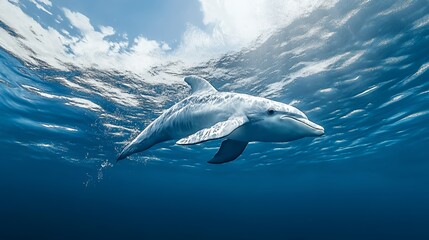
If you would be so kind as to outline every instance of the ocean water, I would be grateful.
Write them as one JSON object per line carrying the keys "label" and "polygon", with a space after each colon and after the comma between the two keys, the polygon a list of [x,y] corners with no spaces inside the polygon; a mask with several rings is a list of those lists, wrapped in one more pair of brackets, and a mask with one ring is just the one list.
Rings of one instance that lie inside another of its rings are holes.
{"label": "ocean water", "polygon": [[[315,10],[278,30],[262,41],[195,66],[167,65],[152,68],[148,77],[168,81],[192,74],[207,78],[218,90],[245,93],[292,104],[302,110],[312,120],[326,128],[324,137],[303,139],[288,143],[252,143],[236,161],[220,165],[211,165],[206,163],[217,150],[220,140],[183,148],[168,141],[116,164],[116,157],[123,146],[166,109],[189,94],[189,88],[184,84],[149,83],[133,75],[121,72],[71,66],[61,70],[37,58],[37,48],[31,61],[0,44],[0,239],[349,239],[429,239],[429,2],[417,1],[340,1],[330,8]],[[20,43],[23,37],[11,26],[0,20],[0,30],[16,42],[17,49],[26,47]]]}

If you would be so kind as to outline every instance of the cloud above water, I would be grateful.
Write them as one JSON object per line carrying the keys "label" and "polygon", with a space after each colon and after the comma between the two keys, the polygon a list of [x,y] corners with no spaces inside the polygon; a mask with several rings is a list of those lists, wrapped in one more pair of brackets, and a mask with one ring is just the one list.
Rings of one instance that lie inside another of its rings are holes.
{"label": "cloud above water", "polygon": [[[255,0],[251,1],[241,0],[232,1],[222,0],[217,1],[207,0],[200,0],[204,28],[199,28],[189,24],[177,48],[173,49],[160,39],[155,40],[140,36],[130,40],[126,35],[120,35],[110,26],[94,26],[88,16],[70,9],[60,7],[48,0],[12,1],[0,1],[0,21],[8,27],[0,28],[0,46],[26,62],[36,65],[44,64],[51,67],[67,71],[71,67],[129,72],[140,75],[146,73],[152,67],[174,62],[180,62],[188,66],[217,57],[229,51],[237,51],[264,36],[269,36],[275,29],[286,25],[298,17],[306,14],[319,7],[328,7],[334,5],[335,1],[318,1],[304,0],[282,1]],[[50,14],[62,27],[43,25],[46,23],[39,22],[37,17],[28,15],[24,10],[27,4],[33,4],[40,10],[40,14]]]}
{"label": "cloud above water", "polygon": [[254,42],[258,39],[263,40],[277,29],[288,24],[298,17],[305,15],[317,8],[324,7],[331,7],[337,2],[333,0],[325,1],[297,0],[288,1],[276,0],[233,0],[235,1],[221,0],[216,1],[210,0],[200,0],[203,16],[203,23],[207,28],[203,29],[190,25],[184,35],[177,53],[180,56],[187,56],[193,53],[198,53],[198,57],[203,59],[211,56],[222,54],[228,51],[236,51]]}

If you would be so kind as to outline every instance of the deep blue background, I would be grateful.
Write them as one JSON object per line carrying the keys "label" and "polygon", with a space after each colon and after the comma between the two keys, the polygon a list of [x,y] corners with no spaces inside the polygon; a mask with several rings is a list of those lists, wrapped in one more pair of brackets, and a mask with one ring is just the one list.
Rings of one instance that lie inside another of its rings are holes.
{"label": "deep blue background", "polygon": [[[284,144],[257,143],[250,145],[239,159],[227,164],[214,166],[205,163],[215,152],[220,141],[184,148],[168,142],[116,164],[114,160],[121,147],[141,130],[162,111],[187,95],[189,90],[185,86],[149,85],[129,76],[92,69],[76,69],[63,72],[44,66],[31,66],[0,48],[0,239],[207,239],[429,239],[429,233],[429,80],[429,26],[427,22],[429,11],[427,1],[413,1],[406,3],[391,1],[370,1],[366,3],[344,1],[327,10],[317,10],[281,29],[260,45],[233,53],[177,74],[197,74],[209,79],[219,90],[243,92],[266,97],[288,103],[292,101],[313,120],[326,128],[326,135],[316,139],[306,139]],[[96,79],[139,97],[139,107],[120,104],[108,93],[91,86],[85,79]],[[103,110],[92,109],[76,104],[76,98],[85,99],[100,106]],[[64,85],[57,77],[62,77],[87,89],[83,91]],[[148,101],[145,95],[166,100],[158,104]]]}
{"label": "deep blue background", "polygon": [[[263,238],[278,239],[312,239],[317,237],[332,239],[426,239],[429,235],[427,228],[429,208],[428,204],[429,196],[427,171],[429,167],[424,157],[410,159],[408,152],[395,151],[381,158],[359,159],[345,162],[325,163],[274,171],[264,170],[250,173],[204,174],[192,172],[165,171],[151,167],[118,165],[108,171],[104,180],[88,188],[83,187],[85,168],[61,162],[38,162],[16,161],[1,165],[1,190],[2,239],[10,239],[17,236],[25,238],[45,237],[54,239],[97,238],[115,239],[120,238],[141,239],[156,238],[183,239],[187,238],[204,239],[259,239]],[[421,151],[422,146],[416,146],[415,151]]]}

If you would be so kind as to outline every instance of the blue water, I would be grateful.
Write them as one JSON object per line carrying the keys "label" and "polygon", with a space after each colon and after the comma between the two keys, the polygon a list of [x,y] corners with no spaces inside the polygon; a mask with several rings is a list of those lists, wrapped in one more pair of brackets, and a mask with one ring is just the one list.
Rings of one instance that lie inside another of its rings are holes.
{"label": "blue water", "polygon": [[[46,64],[31,64],[0,47],[0,192],[0,239],[318,239],[429,239],[429,231],[429,3],[423,0],[404,2],[400,1],[340,2],[330,9],[317,10],[279,30],[262,43],[175,73],[180,76],[194,74],[207,78],[218,90],[246,93],[293,104],[326,129],[325,136],[318,138],[304,139],[288,143],[256,143],[249,145],[241,157],[229,164],[211,165],[206,163],[217,150],[219,141],[186,147],[165,143],[116,164],[115,159],[121,148],[161,112],[189,94],[189,89],[184,85],[147,84],[127,75],[91,69],[57,70]],[[88,80],[92,79],[134,96],[131,102],[107,88],[99,88]],[[17,37],[9,26],[0,22],[0,27]]]}

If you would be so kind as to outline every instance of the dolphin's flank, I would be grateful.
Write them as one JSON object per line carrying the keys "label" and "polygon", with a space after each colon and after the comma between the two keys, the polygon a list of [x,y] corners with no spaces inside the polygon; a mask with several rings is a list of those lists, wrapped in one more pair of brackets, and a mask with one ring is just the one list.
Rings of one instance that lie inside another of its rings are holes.
{"label": "dolphin's flank", "polygon": [[189,76],[184,78],[185,82],[190,85],[192,94],[173,106],[156,119],[122,150],[117,159],[121,160],[132,154],[146,150],[158,143],[171,140],[177,140],[175,144],[184,145],[191,145],[217,139],[224,139],[219,150],[208,163],[219,164],[235,160],[245,149],[248,143],[253,141],[268,142],[286,142],[295,140],[305,137],[320,136],[324,134],[324,128],[310,121],[304,113],[292,106],[264,98],[243,94],[227,92],[218,92],[208,81],[196,76]]}

